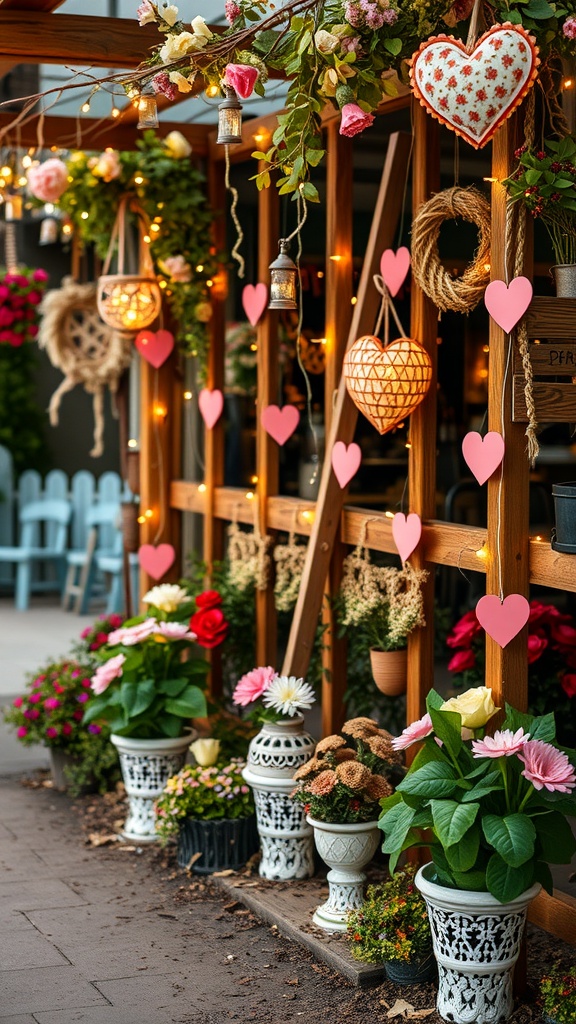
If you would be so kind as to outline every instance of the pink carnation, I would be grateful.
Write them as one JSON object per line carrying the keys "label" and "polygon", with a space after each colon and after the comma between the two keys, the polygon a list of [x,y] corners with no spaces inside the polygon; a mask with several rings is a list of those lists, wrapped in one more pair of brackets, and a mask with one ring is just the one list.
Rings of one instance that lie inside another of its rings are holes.
{"label": "pink carnation", "polygon": [[24,698],[20,696],[16,697],[13,701],[13,706],[17,707],[18,708],[22,706]]}
{"label": "pink carnation", "polygon": [[56,203],[68,186],[68,173],[66,165],[63,161],[57,158],[51,158],[36,167],[30,168],[28,172],[28,188],[34,196],[44,202],[51,203]]}
{"label": "pink carnation", "polygon": [[122,666],[126,659],[123,653],[111,658],[97,669],[95,674],[92,678],[91,685],[93,692],[98,695],[102,694],[115,679],[120,677],[123,671]]}
{"label": "pink carnation", "polygon": [[508,729],[500,731],[495,731],[494,736],[487,736],[482,740],[474,740],[472,744],[473,757],[477,758],[497,758],[503,756],[509,756],[519,752],[530,737],[530,733],[524,733],[523,728],[519,728],[515,733]]}
{"label": "pink carnation", "polygon": [[233,698],[234,703],[241,706],[246,706],[261,697],[277,674],[273,668],[269,666],[267,667],[258,667],[247,673],[239,680],[234,691]]}
{"label": "pink carnation", "polygon": [[58,729],[54,727],[49,727],[45,730],[45,734],[49,739],[53,739],[57,738],[58,734]]}
{"label": "pink carnation", "polygon": [[368,127],[372,125],[375,119],[373,115],[364,111],[355,103],[348,103],[343,106],[339,133],[344,136],[352,137],[362,132]]}
{"label": "pink carnation", "polygon": [[178,94],[178,86],[171,82],[167,72],[158,72],[151,81],[152,88],[156,94],[161,94],[171,101],[175,100]]}
{"label": "pink carnation", "polygon": [[119,629],[111,632],[108,636],[108,644],[113,645],[122,644],[126,646],[132,646],[148,638],[154,632],[158,630],[158,624],[155,618],[148,618],[143,622],[133,626]]}
{"label": "pink carnation", "polygon": [[44,707],[49,711],[57,709],[60,705],[60,701],[58,699],[53,697],[48,697],[44,702]]}
{"label": "pink carnation", "polygon": [[414,743],[422,740],[432,733],[433,727],[430,715],[428,711],[421,719],[411,724],[405,728],[400,736],[393,738],[391,742],[394,750],[402,750],[408,748]]}
{"label": "pink carnation", "polygon": [[259,76],[259,72],[257,68],[251,65],[237,64],[229,63],[225,68],[223,78],[224,83],[230,87],[232,87],[241,99],[246,99],[250,97],[253,91],[256,82]]}
{"label": "pink carnation", "polygon": [[23,726],[18,727],[18,728],[16,732],[16,736],[21,739],[25,737],[28,733],[27,727]]}
{"label": "pink carnation", "polygon": [[553,746],[541,740],[530,740],[524,744],[522,753],[517,756],[524,763],[525,767],[521,774],[538,790],[545,788],[551,792],[570,793],[576,784],[576,775],[573,767],[567,756]]}
{"label": "pink carnation", "polygon": [[229,24],[233,24],[233,23],[242,13],[241,9],[235,1],[236,0],[225,0],[225,15],[227,20]]}

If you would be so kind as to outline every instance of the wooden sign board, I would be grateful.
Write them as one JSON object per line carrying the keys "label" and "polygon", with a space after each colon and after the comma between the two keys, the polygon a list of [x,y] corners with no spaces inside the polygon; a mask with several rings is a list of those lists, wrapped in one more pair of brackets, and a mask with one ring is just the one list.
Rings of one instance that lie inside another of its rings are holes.
{"label": "wooden sign board", "polygon": [[[533,393],[537,416],[540,422],[558,422],[567,423],[576,421],[576,300],[537,297],[533,300],[526,314],[526,322],[529,338],[534,339],[528,344],[534,381]],[[515,350],[514,359],[512,422],[528,422],[525,398],[525,382],[520,354]]]}

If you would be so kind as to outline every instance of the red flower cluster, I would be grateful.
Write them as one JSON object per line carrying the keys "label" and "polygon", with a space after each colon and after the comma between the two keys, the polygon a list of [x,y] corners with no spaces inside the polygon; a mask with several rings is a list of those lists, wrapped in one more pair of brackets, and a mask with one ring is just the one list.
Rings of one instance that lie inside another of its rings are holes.
{"label": "red flower cluster", "polygon": [[[70,751],[87,731],[81,724],[86,704],[91,698],[89,670],[73,659],[48,665],[41,673],[30,679],[25,693],[13,700],[11,708],[5,709],[4,716],[6,721],[16,729],[16,736],[23,744],[42,743],[51,747],[66,747]],[[88,726],[89,732],[100,732],[100,726]]]}
{"label": "red flower cluster", "polygon": [[196,634],[197,642],[200,646],[210,649],[217,647],[225,638],[228,632],[229,625],[221,608],[222,598],[217,590],[207,590],[195,597],[195,602],[198,609],[192,616],[190,620],[190,630]]}
{"label": "red flower cluster", "polygon": [[18,348],[25,341],[36,336],[38,332],[38,306],[42,300],[48,276],[44,270],[24,268],[15,272],[7,272],[0,279],[0,343],[6,343]]}

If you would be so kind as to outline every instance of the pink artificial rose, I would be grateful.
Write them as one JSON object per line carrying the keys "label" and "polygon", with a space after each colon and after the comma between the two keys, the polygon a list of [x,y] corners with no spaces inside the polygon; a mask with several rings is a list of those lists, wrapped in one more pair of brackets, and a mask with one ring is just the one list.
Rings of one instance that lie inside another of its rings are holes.
{"label": "pink artificial rose", "polygon": [[267,667],[258,667],[247,673],[239,680],[233,694],[233,702],[237,705],[242,706],[246,706],[259,698],[266,690],[271,682],[277,674],[273,668],[269,666]]}
{"label": "pink artificial rose", "polygon": [[474,667],[475,663],[475,653],[470,649],[464,650],[457,650],[448,664],[448,671],[456,673],[463,672]]}
{"label": "pink artificial rose", "polygon": [[56,698],[50,697],[44,700],[44,707],[49,711],[57,709],[60,705],[60,701]]}
{"label": "pink artificial rose", "polygon": [[45,734],[48,739],[53,739],[57,738],[58,734],[58,729],[54,727],[49,727],[45,730]]}
{"label": "pink artificial rose", "polygon": [[33,693],[28,698],[30,703],[33,704],[40,702],[42,698],[40,693]]}
{"label": "pink artificial rose", "polygon": [[63,161],[57,158],[51,158],[36,167],[30,168],[28,172],[28,186],[31,193],[37,198],[46,203],[57,203],[63,193],[66,189],[68,184],[68,173],[66,165]]}
{"label": "pink artificial rose", "polygon": [[192,276],[192,270],[190,266],[187,262],[184,256],[179,254],[175,256],[165,258],[162,262],[162,266],[169,275],[172,281],[180,283],[190,283]]}
{"label": "pink artificial rose", "polygon": [[250,97],[253,91],[256,82],[259,76],[259,72],[257,68],[251,65],[237,64],[229,63],[224,70],[223,80],[225,84],[234,89],[238,96],[242,99],[246,99]]}
{"label": "pink artificial rose", "polygon": [[27,708],[23,713],[25,717],[31,720],[35,720],[39,718],[41,712],[36,708]]}
{"label": "pink artificial rose", "polygon": [[97,669],[91,681],[91,688],[96,695],[102,694],[115,679],[120,677],[123,671],[122,666],[126,659],[124,655],[120,654],[111,658]]}
{"label": "pink artificial rose", "polygon": [[20,726],[17,730],[15,735],[19,738],[24,738],[28,733],[28,729],[24,726]]}
{"label": "pink artificial rose", "polygon": [[346,103],[342,109],[339,133],[346,137],[353,137],[362,132],[373,124],[375,119],[374,115],[365,112],[356,103]]}

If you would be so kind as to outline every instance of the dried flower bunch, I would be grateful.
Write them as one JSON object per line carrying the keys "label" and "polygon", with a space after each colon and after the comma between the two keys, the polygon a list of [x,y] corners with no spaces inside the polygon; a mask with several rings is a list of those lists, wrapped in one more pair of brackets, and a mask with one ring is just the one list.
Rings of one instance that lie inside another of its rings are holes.
{"label": "dried flower bunch", "polygon": [[364,903],[360,909],[351,912],[348,921],[348,937],[351,943],[351,953],[355,959],[370,963],[381,963],[385,961],[420,961],[432,953],[431,934],[426,904],[414,884],[415,867],[408,865],[402,872],[398,872],[388,881],[381,885],[368,887]]}
{"label": "dried flower bunch", "polygon": [[163,794],[156,802],[156,830],[160,838],[166,840],[177,833],[182,819],[211,820],[233,819],[247,817],[254,812],[253,800],[250,788],[243,782],[242,771],[246,764],[240,759],[234,758],[229,763],[202,767],[187,766],[167,781]]}
{"label": "dried flower bunch", "polygon": [[398,650],[406,647],[409,634],[416,628],[425,625],[421,586],[429,574],[424,570],[416,570],[406,562],[402,569],[378,566],[372,563],[367,548],[359,544],[344,561],[343,574],[339,595],[339,622],[344,629],[361,627],[365,629],[369,646],[386,651]]}
{"label": "dried flower bunch", "polygon": [[564,970],[560,965],[556,965],[541,981],[541,997],[539,1001],[543,1012],[553,1024],[572,1024],[576,1019],[576,966]]}
{"label": "dried flower bunch", "polygon": [[372,719],[361,717],[346,722],[342,728],[342,735],[337,734],[326,737],[317,744],[314,757],[296,771],[294,778],[298,785],[292,793],[293,799],[304,805],[305,812],[318,821],[344,824],[371,821],[378,817],[381,799],[391,796],[395,784],[402,776],[401,759],[392,746],[392,736]]}

